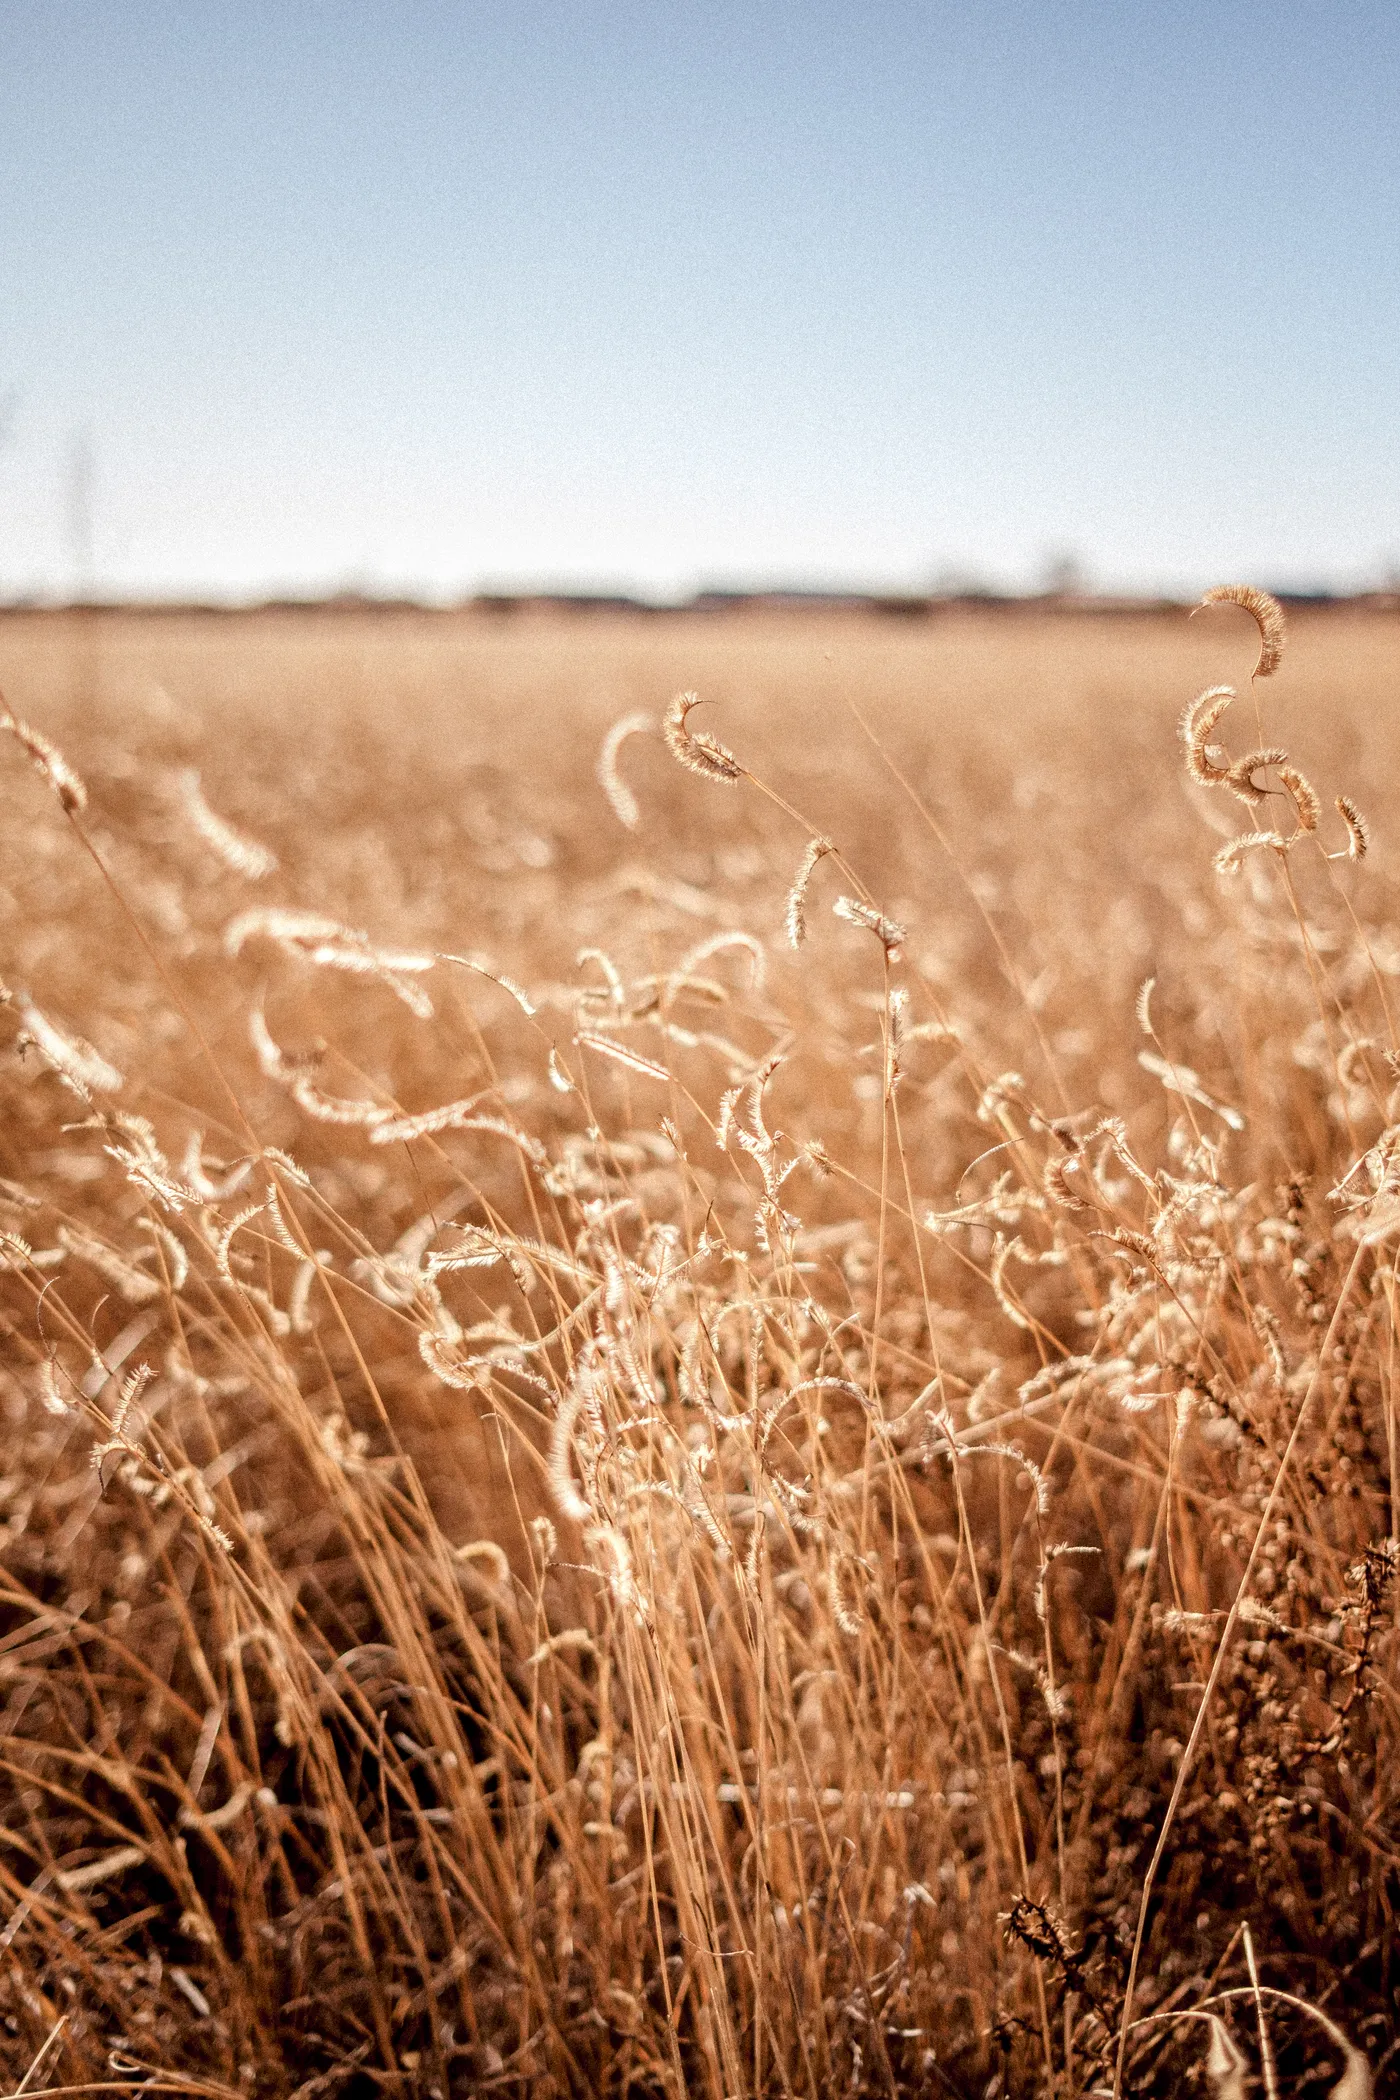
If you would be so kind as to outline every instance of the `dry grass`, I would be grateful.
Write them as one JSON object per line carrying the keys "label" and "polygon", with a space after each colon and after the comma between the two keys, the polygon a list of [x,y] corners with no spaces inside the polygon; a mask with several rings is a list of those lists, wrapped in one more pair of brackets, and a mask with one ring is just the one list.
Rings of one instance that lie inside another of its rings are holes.
{"label": "dry grass", "polygon": [[[1296,622],[1277,676],[1249,687],[1260,638],[1242,610],[1166,620],[344,621],[5,623],[0,685],[86,783],[85,809],[5,738],[2,1272],[5,1561],[0,1636],[0,2060],[11,2088],[228,2094],[1081,2094],[1383,2091],[1399,2044],[1392,1963],[1400,1826],[1395,1663],[1397,1149],[1394,621],[1335,615]],[[1192,783],[1175,730],[1183,701],[1223,679],[1242,694],[1196,750]],[[1355,831],[1339,793],[1374,820],[1375,850],[1357,865]],[[661,718],[679,687],[711,703],[670,727]]]}

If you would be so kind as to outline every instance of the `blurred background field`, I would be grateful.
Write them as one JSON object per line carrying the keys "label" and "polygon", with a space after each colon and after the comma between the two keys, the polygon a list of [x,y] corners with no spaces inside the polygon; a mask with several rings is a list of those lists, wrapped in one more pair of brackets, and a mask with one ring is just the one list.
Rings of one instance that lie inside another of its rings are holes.
{"label": "blurred background field", "polygon": [[[1042,923],[1060,980],[1045,991],[1052,1000],[1098,970],[1139,970],[1173,932],[1159,906],[1148,911],[1141,938],[1066,951],[1065,928],[1089,922],[1068,904],[1070,886],[1108,886],[1111,911],[1199,874],[1211,824],[1181,774],[1174,725],[1185,699],[1215,677],[1247,678],[1256,641],[1242,613],[1095,616],[1016,609],[912,617],[747,610],[730,615],[488,614],[12,614],[0,622],[0,682],[14,708],[42,720],[82,765],[127,767],[131,808],[158,803],[163,769],[197,766],[213,800],[273,839],[296,902],[398,924],[399,937],[477,939],[496,927],[529,928],[554,965],[588,911],[575,887],[647,856],[697,884],[737,885],[757,931],[777,929],[800,828],[774,837],[772,818],[748,798],[695,792],[653,739],[629,750],[643,821],[633,837],[616,824],[593,778],[598,744],[611,721],[637,708],[659,718],[676,690],[698,690],[713,724],[824,829],[839,830],[886,895],[918,900],[925,943],[962,939],[968,898],[849,710],[853,701],[937,815],[961,865],[1004,885],[998,906],[1022,929]],[[1357,794],[1380,804],[1395,777],[1394,613],[1343,609],[1294,615],[1287,673],[1268,692],[1267,740],[1287,744],[1303,768],[1358,781]],[[1051,885],[1022,850],[1028,836],[1071,846]],[[1160,858],[1141,849],[1173,835],[1181,849]],[[743,848],[753,863],[717,861],[720,850]]]}
{"label": "blurred background field", "polygon": [[[1016,609],[917,618],[802,612],[649,617],[553,614],[14,615],[0,624],[0,684],[19,714],[32,713],[103,787],[124,867],[177,926],[182,961],[207,967],[232,1013],[238,997],[216,958],[229,877],[170,815],[171,781],[195,767],[213,806],[272,844],[282,869],[256,896],[332,914],[398,943],[490,949],[515,975],[565,975],[581,943],[616,944],[634,960],[657,938],[741,925],[778,950],[773,965],[799,998],[845,966],[851,935],[827,924],[803,958],[782,956],[783,903],[807,834],[757,799],[684,779],[655,734],[629,740],[622,758],[641,810],[634,833],[618,824],[594,776],[608,724],[636,710],[658,723],[676,690],[698,690],[703,720],[848,854],[889,910],[912,925],[911,952],[938,995],[995,1034],[1002,1065],[1054,1062],[1059,1083],[1122,1106],[1120,1026],[1149,973],[1216,1055],[1243,1056],[1246,982],[1218,983],[1210,948],[1220,891],[1209,857],[1238,827],[1239,805],[1195,792],[1182,771],[1175,723],[1186,698],[1216,678],[1247,679],[1256,639],[1243,613],[1090,616]],[[1261,736],[1243,701],[1230,719],[1237,740],[1285,744],[1305,772],[1383,810],[1400,769],[1394,713],[1395,614],[1341,609],[1294,616],[1287,671],[1269,685]],[[142,984],[150,972],[92,871],[80,869],[35,789],[34,823],[10,835],[8,954],[37,997],[92,958],[72,948],[72,922],[101,936],[107,1003],[128,970]],[[1373,902],[1390,881],[1384,825],[1365,876]],[[991,925],[1002,933],[1033,1015],[996,958]],[[887,756],[926,805],[941,840],[892,774]],[[648,902],[648,885],[669,878],[682,892]]]}

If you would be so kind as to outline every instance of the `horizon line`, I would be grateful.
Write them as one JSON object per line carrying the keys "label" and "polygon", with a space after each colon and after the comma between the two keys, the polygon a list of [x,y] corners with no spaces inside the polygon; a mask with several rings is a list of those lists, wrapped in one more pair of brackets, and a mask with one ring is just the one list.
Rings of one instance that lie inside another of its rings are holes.
{"label": "horizon line", "polygon": [[[481,587],[458,593],[417,592],[352,584],[317,590],[272,588],[242,592],[21,593],[0,599],[0,617],[77,614],[191,614],[230,615],[274,612],[476,614],[503,616],[533,610],[655,615],[756,610],[859,611],[911,617],[949,609],[1022,609],[1087,614],[1187,610],[1199,601],[1175,590],[1011,589],[969,581],[927,591],[790,585],[706,586],[684,594],[656,595],[642,590],[524,585],[497,589]],[[1270,593],[1284,605],[1298,608],[1355,606],[1379,610],[1400,610],[1400,582],[1357,590],[1330,587],[1277,589]]]}

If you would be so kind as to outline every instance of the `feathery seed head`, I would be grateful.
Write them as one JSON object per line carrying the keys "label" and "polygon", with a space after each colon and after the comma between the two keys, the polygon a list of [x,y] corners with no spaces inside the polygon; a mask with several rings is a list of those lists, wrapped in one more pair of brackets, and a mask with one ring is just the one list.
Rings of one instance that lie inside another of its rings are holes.
{"label": "feathery seed head", "polygon": [[580,1523],[587,1524],[594,1513],[575,1484],[571,1465],[576,1427],[586,1401],[586,1382],[591,1382],[594,1375],[590,1368],[581,1364],[576,1371],[568,1389],[560,1400],[549,1442],[547,1476],[557,1507],[562,1515]]}
{"label": "feathery seed head", "polygon": [[687,719],[691,711],[702,702],[695,692],[681,692],[672,702],[665,717],[664,732],[669,748],[680,763],[703,776],[723,782],[735,782],[743,777],[743,768],[735,755],[706,732],[693,733],[688,729]]}
{"label": "feathery seed head", "polygon": [[1209,786],[1226,785],[1231,768],[1214,765],[1209,756],[1209,738],[1217,723],[1237,696],[1233,687],[1215,686],[1206,689],[1189,702],[1181,717],[1180,732],[1185,748],[1188,771],[1199,784]]}
{"label": "feathery seed head", "polygon": [[666,1069],[619,1040],[593,1032],[581,1031],[573,1038],[578,1047],[588,1049],[641,1075],[665,1082],[672,1077]]}
{"label": "feathery seed head", "polygon": [[316,965],[378,978],[420,1019],[432,1019],[434,1009],[428,996],[407,978],[432,970],[438,957],[407,951],[388,951],[373,946],[365,933],[319,914],[279,908],[252,909],[235,917],[225,928],[223,943],[226,954],[235,957],[250,938],[263,937],[274,941],[284,952]]}
{"label": "feathery seed head", "polygon": [[785,908],[785,926],[789,944],[795,949],[801,946],[807,932],[806,909],[807,892],[812,875],[818,863],[824,856],[836,852],[834,841],[824,836],[816,836],[810,840],[787,898]]}
{"label": "feathery seed head", "polygon": [[619,821],[628,829],[636,829],[640,820],[640,808],[633,792],[621,776],[617,766],[618,754],[623,743],[629,736],[651,730],[654,725],[651,715],[635,710],[621,718],[608,729],[599,753],[596,770],[599,783]]}
{"label": "feathery seed head", "polygon": [[1253,777],[1255,772],[1267,767],[1282,768],[1287,762],[1287,752],[1279,747],[1267,747],[1249,753],[1229,768],[1226,785],[1243,802],[1256,805],[1266,800],[1269,790],[1259,785]]}
{"label": "feathery seed head", "polygon": [[1226,585],[1210,588],[1201,599],[1201,607],[1230,602],[1239,606],[1254,618],[1260,634],[1260,654],[1253,676],[1268,676],[1275,671],[1282,656],[1286,637],[1286,624],[1282,608],[1274,597],[1257,587],[1248,585]]}
{"label": "feathery seed head", "polygon": [[61,1223],[55,1231],[56,1243],[69,1253],[95,1270],[129,1303],[136,1305],[147,1303],[161,1294],[161,1284],[124,1255],[95,1236]]}
{"label": "feathery seed head", "polygon": [[528,993],[512,978],[495,968],[487,958],[481,955],[460,955],[439,951],[435,960],[458,964],[491,981],[507,992],[528,1018],[533,1018],[537,1010]]}
{"label": "feathery seed head", "polygon": [[848,1601],[842,1585],[842,1571],[834,1557],[828,1565],[827,1592],[832,1618],[841,1631],[849,1638],[858,1639],[862,1633],[863,1623],[861,1617]]}
{"label": "feathery seed head", "polygon": [[323,915],[282,908],[255,908],[235,916],[224,929],[223,943],[225,954],[236,957],[250,938],[262,936],[287,947],[304,951],[307,946],[335,939],[365,940],[365,936],[353,934],[338,921]]}
{"label": "feathery seed head", "polygon": [[737,949],[748,955],[750,966],[750,990],[759,994],[763,991],[766,979],[766,954],[762,942],[750,933],[739,929],[728,929],[704,939],[687,950],[680,960],[673,981],[678,981],[696,970],[700,964],[727,950]]}
{"label": "feathery seed head", "polygon": [[93,1093],[112,1093],[120,1091],[124,1083],[123,1075],[80,1038],[70,1038],[57,1028],[22,992],[13,997],[24,1029],[19,1043],[35,1047],[55,1071],[85,1100]]}
{"label": "feathery seed head", "polygon": [[1240,873],[1245,857],[1252,851],[1271,848],[1281,855],[1286,852],[1292,842],[1275,832],[1262,830],[1242,834],[1220,849],[1214,857],[1213,864],[1215,871],[1223,876],[1232,876]]}
{"label": "feathery seed head", "polygon": [[84,783],[51,742],[6,708],[0,715],[0,729],[8,730],[24,748],[36,768],[53,788],[65,812],[71,815],[82,812],[87,806],[87,792]]}
{"label": "feathery seed head", "polygon": [[898,922],[882,914],[872,906],[847,895],[842,895],[834,902],[832,909],[835,916],[874,933],[884,946],[887,954],[892,955],[899,949],[907,938],[907,929]]}
{"label": "feathery seed head", "polygon": [[1135,1008],[1136,1015],[1140,1028],[1145,1035],[1151,1036],[1155,1033],[1151,1017],[1151,999],[1156,983],[1155,975],[1145,979],[1138,993]]}
{"label": "feathery seed head", "polygon": [[1346,826],[1348,834],[1348,845],[1346,857],[1354,861],[1364,858],[1370,847],[1370,828],[1368,822],[1351,798],[1345,795],[1336,797],[1336,807]]}
{"label": "feathery seed head", "polygon": [[1067,1170],[1072,1166],[1077,1167],[1081,1164],[1075,1156],[1068,1158],[1056,1158],[1049,1161],[1044,1171],[1043,1184],[1046,1195],[1054,1202],[1072,1210],[1081,1211],[1089,1209],[1091,1205],[1068,1183]]}
{"label": "feathery seed head", "polygon": [[1321,814],[1321,804],[1319,796],[1306,777],[1290,764],[1284,763],[1279,766],[1279,776],[1294,801],[1299,832],[1315,833]]}
{"label": "feathery seed head", "polygon": [[312,1069],[321,1062],[323,1052],[319,1049],[299,1054],[288,1053],[273,1038],[267,1026],[263,1009],[260,1002],[250,1010],[248,1018],[249,1037],[263,1075],[284,1084],[290,1084],[298,1074]]}
{"label": "feathery seed head", "polygon": [[223,863],[232,871],[257,881],[277,869],[279,861],[270,849],[236,830],[213,811],[204,797],[198,771],[186,768],[175,776],[175,792],[183,812],[193,828]]}
{"label": "feathery seed head", "polygon": [[483,1096],[479,1093],[474,1095],[413,1116],[401,1117],[386,1116],[376,1121],[371,1131],[371,1143],[384,1144],[408,1141],[447,1130],[473,1127],[475,1119],[473,1113]]}

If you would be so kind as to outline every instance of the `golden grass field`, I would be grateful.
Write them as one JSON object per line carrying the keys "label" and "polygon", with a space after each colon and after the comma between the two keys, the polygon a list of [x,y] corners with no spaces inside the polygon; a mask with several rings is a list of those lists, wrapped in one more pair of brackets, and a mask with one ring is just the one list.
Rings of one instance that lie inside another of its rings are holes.
{"label": "golden grass field", "polygon": [[[1255,624],[1228,605],[1196,615],[254,616],[0,620],[0,689],[76,774],[3,736],[0,1354],[0,2070],[6,2089],[261,2096],[1010,2094],[1336,2094],[1394,2090],[1398,1882],[1396,1291],[1400,1250],[1397,620],[1375,612],[1300,614],[1277,675],[1253,681]],[[1220,682],[1240,692],[1197,753],[1198,772],[1280,746],[1320,796],[1321,820],[1272,754],[1223,789],[1190,779],[1177,718]],[[677,732],[720,739],[680,766],[659,728],[679,689],[708,702]],[[638,711],[610,795],[596,773],[608,727]],[[1256,830],[1291,840],[1216,873],[1221,846]],[[1338,793],[1370,817],[1373,850],[1351,859]],[[797,909],[788,895],[811,840],[828,839]]]}

